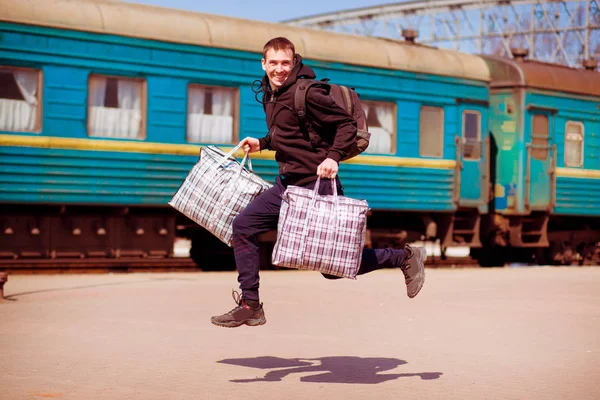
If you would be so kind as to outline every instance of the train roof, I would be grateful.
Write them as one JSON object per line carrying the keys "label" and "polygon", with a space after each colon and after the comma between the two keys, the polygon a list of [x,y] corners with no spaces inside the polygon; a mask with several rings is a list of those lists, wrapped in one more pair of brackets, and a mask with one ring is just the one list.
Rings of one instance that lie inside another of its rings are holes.
{"label": "train roof", "polygon": [[595,71],[576,69],[561,65],[523,59],[511,59],[495,56],[481,56],[488,62],[492,81],[491,88],[514,87],[527,87],[591,96],[600,97],[600,73]]}
{"label": "train roof", "polygon": [[295,43],[297,52],[308,59],[447,76],[489,82],[489,71],[485,62],[480,57],[455,51],[438,49],[403,42],[335,33],[312,29],[178,10],[110,0],[30,0],[24,1],[0,0],[0,21],[132,37],[261,53],[265,43],[273,37],[286,36]]}

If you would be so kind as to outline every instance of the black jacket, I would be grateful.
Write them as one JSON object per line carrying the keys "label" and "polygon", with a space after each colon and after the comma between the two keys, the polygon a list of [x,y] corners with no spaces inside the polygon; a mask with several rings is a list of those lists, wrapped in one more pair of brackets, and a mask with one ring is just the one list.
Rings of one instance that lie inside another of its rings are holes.
{"label": "black jacket", "polygon": [[267,149],[276,151],[275,157],[280,167],[280,173],[288,184],[295,184],[300,185],[316,179],[317,168],[327,157],[339,162],[347,153],[349,148],[355,139],[357,130],[356,122],[344,109],[337,105],[324,87],[311,87],[307,94],[306,103],[306,115],[321,139],[314,148],[309,139],[308,132],[302,127],[294,108],[294,96],[299,79],[313,79],[317,76],[311,68],[303,64],[300,56],[296,54],[296,63],[289,76],[282,86],[275,90],[271,91],[267,76],[263,77],[262,84],[265,92],[264,101],[267,125],[270,132],[260,140],[260,150]]}

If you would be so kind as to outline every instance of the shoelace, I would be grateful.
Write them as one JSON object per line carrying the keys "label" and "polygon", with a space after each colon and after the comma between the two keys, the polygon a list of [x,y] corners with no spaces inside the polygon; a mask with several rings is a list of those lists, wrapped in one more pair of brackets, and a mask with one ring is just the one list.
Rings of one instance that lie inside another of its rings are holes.
{"label": "shoelace", "polygon": [[409,260],[413,257],[414,253],[414,251],[410,245],[406,245],[405,247],[405,251],[409,254],[408,255],[403,264],[401,268],[404,272],[405,271],[411,268],[410,267]]}
{"label": "shoelace", "polygon": [[243,308],[242,301],[242,294],[232,289],[232,296],[237,306],[235,307],[230,311],[226,314],[230,315],[237,311],[238,309]]}

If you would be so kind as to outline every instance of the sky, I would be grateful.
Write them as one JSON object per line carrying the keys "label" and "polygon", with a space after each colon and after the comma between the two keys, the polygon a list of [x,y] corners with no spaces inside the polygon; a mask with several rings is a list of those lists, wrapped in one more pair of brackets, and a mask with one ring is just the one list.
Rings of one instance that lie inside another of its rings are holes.
{"label": "sky", "polygon": [[290,19],[350,9],[403,2],[402,0],[298,0],[292,1],[278,0],[163,0],[125,0],[129,2],[208,13],[269,22],[277,22]]}

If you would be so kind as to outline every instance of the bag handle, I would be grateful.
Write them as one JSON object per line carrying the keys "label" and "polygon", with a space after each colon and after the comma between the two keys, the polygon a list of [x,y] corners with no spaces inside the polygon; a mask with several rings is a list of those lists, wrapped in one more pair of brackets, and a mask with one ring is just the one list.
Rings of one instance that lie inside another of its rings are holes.
{"label": "bag handle", "polygon": [[[321,177],[319,176],[315,184],[311,201],[311,208],[313,208],[316,201],[317,195],[319,194],[320,184]],[[332,190],[335,202],[337,209],[338,199],[337,187],[336,183],[335,178],[331,179],[330,179],[332,187]]]}
{"label": "bag handle", "polygon": [[[320,181],[321,177],[319,176],[315,184],[310,205],[307,211],[299,245],[300,252],[298,257],[302,260],[305,249],[307,243],[306,238],[308,234],[308,226],[310,219],[310,215],[314,208],[319,191],[320,187]],[[331,179],[332,188],[334,199],[333,224],[330,225],[330,229],[328,231],[327,239],[329,239],[331,233],[333,234],[335,239],[335,231],[337,228],[338,221],[337,219],[338,215],[339,203],[336,181],[335,179]]]}
{"label": "bag handle", "polygon": [[[236,174],[234,179],[229,182],[224,192],[228,193],[236,187],[238,181],[241,176],[242,172],[247,161],[249,162],[249,171],[252,172],[251,164],[249,154],[249,152],[244,152],[244,156],[240,164],[240,166]],[[229,154],[233,154],[240,148],[239,144],[236,148],[226,155],[226,160],[229,156]]]}
{"label": "bag handle", "polygon": [[[217,222],[226,208],[228,208],[233,198],[232,193],[236,186],[247,160],[249,164],[249,171],[253,172],[249,156],[249,152],[244,152],[244,156],[235,177],[228,182],[219,199],[219,203],[215,207],[213,211],[213,215],[208,224],[208,229],[214,229]],[[238,144],[219,161],[215,167],[213,172],[212,177],[216,176],[218,168],[221,166],[231,157],[235,158],[234,156],[240,148],[241,144]]]}
{"label": "bag handle", "polygon": [[[330,179],[334,198],[334,202],[333,223],[329,227],[327,238],[328,241],[332,234],[335,240],[335,233],[337,228],[338,222],[339,199],[335,177]],[[319,176],[317,179],[313,193],[313,199],[310,207],[308,212],[315,208],[314,207],[318,193],[320,189],[320,181],[321,177]],[[307,212],[307,221],[309,220]]]}
{"label": "bag handle", "polygon": [[[235,156],[241,147],[241,142],[237,145],[233,148],[233,149],[223,156],[223,158],[218,162],[217,166],[220,166],[224,164],[227,159],[232,158],[236,158]],[[253,170],[251,160],[249,153],[250,152],[244,152],[244,156],[241,163],[240,174],[246,163],[248,163],[248,170],[253,173]]]}
{"label": "bag handle", "polygon": [[[320,183],[321,177],[319,176],[315,184],[309,209],[309,211],[313,209],[315,205],[317,197],[318,193],[319,195]],[[335,178],[331,179],[330,178],[331,182],[333,195],[334,199],[335,211],[335,216],[337,216],[337,212],[339,204],[339,202],[336,182]]]}

